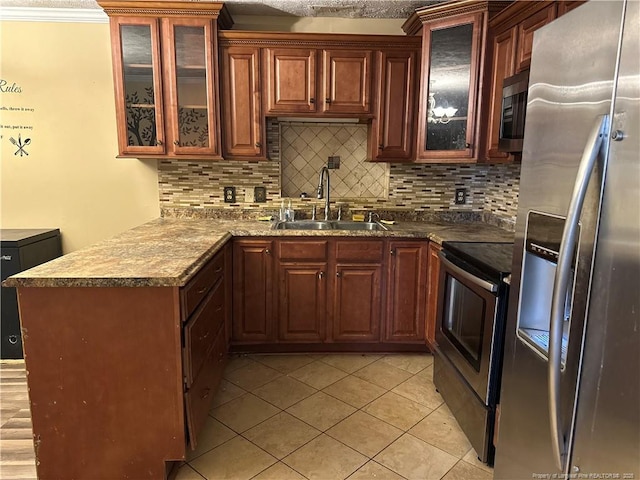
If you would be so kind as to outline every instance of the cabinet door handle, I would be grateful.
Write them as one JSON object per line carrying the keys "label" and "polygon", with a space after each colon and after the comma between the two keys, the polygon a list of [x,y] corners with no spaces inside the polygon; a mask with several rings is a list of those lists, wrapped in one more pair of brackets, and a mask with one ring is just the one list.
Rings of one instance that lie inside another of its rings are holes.
{"label": "cabinet door handle", "polygon": [[221,267],[219,267],[215,269],[214,273],[219,273],[224,269]]}
{"label": "cabinet door handle", "polygon": [[270,249],[266,248],[268,249],[265,249],[265,253],[266,255],[270,255],[271,253]]}
{"label": "cabinet door handle", "polygon": [[384,148],[384,145],[380,144],[378,148],[381,150],[385,149]]}
{"label": "cabinet door handle", "polygon": [[179,146],[180,144],[181,143],[177,140],[174,140],[173,144],[176,146]]}
{"label": "cabinet door handle", "polygon": [[203,392],[201,396],[202,399],[206,399],[208,397],[210,392],[210,388],[206,388]]}
{"label": "cabinet door handle", "polygon": [[199,295],[205,293],[207,291],[208,287],[209,286],[204,286],[206,287],[203,287],[197,290],[197,294]]}
{"label": "cabinet door handle", "polygon": [[156,141],[156,145],[158,146],[162,146],[163,145],[163,141],[159,139]]}
{"label": "cabinet door handle", "polygon": [[341,276],[341,272],[338,271],[336,274],[336,277],[340,278]]}
{"label": "cabinet door handle", "polygon": [[325,103],[327,104],[331,104],[331,99],[329,98],[325,98]]}
{"label": "cabinet door handle", "polygon": [[324,273],[325,272],[321,271],[318,274],[318,278],[321,279],[324,277]]}
{"label": "cabinet door handle", "polygon": [[313,97],[309,99],[309,103],[312,104],[316,103],[315,102],[315,100]]}

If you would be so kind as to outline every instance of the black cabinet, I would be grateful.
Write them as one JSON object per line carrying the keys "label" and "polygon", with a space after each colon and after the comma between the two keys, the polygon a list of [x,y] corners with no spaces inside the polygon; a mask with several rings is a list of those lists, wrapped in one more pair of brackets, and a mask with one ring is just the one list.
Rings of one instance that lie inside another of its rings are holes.
{"label": "black cabinet", "polygon": [[[53,259],[62,255],[60,233],[58,229],[0,229],[1,249],[1,276],[3,281],[8,277]],[[12,359],[23,358],[22,344],[17,299],[16,289],[9,287],[0,288],[1,296],[1,334],[0,353],[2,359]]]}

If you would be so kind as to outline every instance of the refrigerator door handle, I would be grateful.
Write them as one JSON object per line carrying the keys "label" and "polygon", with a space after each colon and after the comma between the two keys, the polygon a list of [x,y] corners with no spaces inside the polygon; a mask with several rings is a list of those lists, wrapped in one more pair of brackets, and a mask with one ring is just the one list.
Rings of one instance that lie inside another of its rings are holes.
{"label": "refrigerator door handle", "polygon": [[587,189],[595,163],[602,146],[609,124],[609,115],[603,115],[598,117],[596,122],[591,131],[581,158],[563,231],[554,282],[551,308],[548,373],[550,425],[552,445],[556,464],[560,470],[564,472],[566,457],[566,446],[564,436],[560,426],[560,387],[562,360],[562,347],[563,323],[565,316],[565,302],[569,287],[572,274],[572,263],[575,248],[579,222]]}

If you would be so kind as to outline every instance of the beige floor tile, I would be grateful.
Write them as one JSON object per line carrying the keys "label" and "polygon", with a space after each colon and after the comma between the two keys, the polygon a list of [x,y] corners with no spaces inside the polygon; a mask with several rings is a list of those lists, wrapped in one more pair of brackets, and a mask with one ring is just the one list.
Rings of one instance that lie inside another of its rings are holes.
{"label": "beige floor tile", "polygon": [[190,466],[187,464],[183,464],[178,470],[174,480],[203,480],[203,477],[198,473]]}
{"label": "beige floor tile", "polygon": [[355,372],[354,375],[358,377],[380,386],[386,389],[391,389],[395,387],[412,376],[412,374],[406,371],[390,365],[380,360],[379,360]]}
{"label": "beige floor tile", "polygon": [[405,434],[375,457],[374,460],[404,477],[410,480],[440,480],[453,466],[459,459],[408,434]]}
{"label": "beige floor tile", "polygon": [[313,359],[306,355],[253,355],[251,358],[259,362],[284,374],[290,373],[314,361]]}
{"label": "beige floor tile", "polygon": [[196,450],[192,450],[187,446],[187,461],[191,461],[201,455],[236,436],[236,433],[212,417],[208,416],[197,439],[197,446]]}
{"label": "beige floor tile", "polygon": [[374,461],[370,461],[348,478],[348,480],[404,480],[404,478],[392,471]]}
{"label": "beige floor tile", "polygon": [[280,408],[285,409],[317,392],[316,389],[289,376],[282,376],[253,391],[254,394]]}
{"label": "beige floor tile", "polygon": [[424,380],[433,381],[433,364],[431,364],[424,369],[418,373],[415,376]]}
{"label": "beige floor tile", "polygon": [[381,358],[381,355],[363,354],[330,354],[322,358],[321,361],[348,373],[352,373],[360,369]]}
{"label": "beige floor tile", "polygon": [[354,450],[326,435],[321,435],[285,458],[283,462],[306,477],[311,480],[331,480],[344,479],[365,463],[367,458]]}
{"label": "beige floor tile", "polygon": [[402,435],[403,431],[360,410],[326,431],[326,434],[336,439],[368,457],[373,457],[399,437]]}
{"label": "beige floor tile", "polygon": [[445,402],[436,390],[435,386],[432,381],[424,377],[417,375],[395,387],[392,391],[409,399],[424,405],[432,409],[436,409]]}
{"label": "beige floor tile", "polygon": [[282,462],[278,462],[267,469],[258,475],[253,478],[253,480],[305,480],[305,478],[301,475]]}
{"label": "beige floor tile", "polygon": [[217,390],[216,394],[212,402],[212,409],[230,401],[243,395],[248,392],[243,389],[226,380],[222,379],[220,383]]}
{"label": "beige floor tile", "polygon": [[462,460],[461,459],[443,478],[443,480],[492,480],[493,475],[479,468],[477,468]]}
{"label": "beige floor tile", "polygon": [[319,392],[287,409],[287,412],[318,429],[324,431],[355,412],[355,408],[322,392]]}
{"label": "beige floor tile", "polygon": [[259,387],[281,376],[281,373],[260,363],[251,361],[253,362],[230,372],[225,372],[225,378],[230,382],[246,390],[250,391]]}
{"label": "beige floor tile", "polygon": [[209,480],[246,480],[251,478],[275,463],[276,459],[244,438],[237,436],[194,460],[190,464],[195,470]]}
{"label": "beige floor tile", "polygon": [[35,460],[29,464],[2,464],[1,470],[1,474],[0,478],[8,480],[38,480],[37,477],[35,464]]}
{"label": "beige floor tile", "polygon": [[388,392],[362,409],[366,412],[405,431],[412,427],[430,413],[433,411],[429,408],[392,392]]}
{"label": "beige floor tile", "polygon": [[469,450],[471,446],[466,436],[451,413],[442,407],[434,411],[416,425],[408,432],[424,441],[441,449],[461,459]]}
{"label": "beige floor tile", "polygon": [[476,452],[472,447],[463,458],[464,461],[493,475],[494,468],[480,461]]}
{"label": "beige floor tile", "polygon": [[231,372],[237,369],[254,363],[252,359],[246,355],[230,355],[225,368],[225,373]]}
{"label": "beige floor tile", "polygon": [[244,433],[243,436],[280,460],[314,438],[318,436],[321,432],[307,424],[287,413],[283,412],[269,419]]}
{"label": "beige floor tile", "polygon": [[323,389],[348,375],[341,370],[321,362],[313,362],[289,374],[291,376],[317,389]]}
{"label": "beige floor tile", "polygon": [[385,389],[357,377],[350,375],[327,387],[323,391],[357,408],[360,408],[386,393]]}
{"label": "beige floor tile", "polygon": [[212,410],[212,415],[222,423],[236,432],[241,433],[280,412],[280,409],[249,393]]}
{"label": "beige floor tile", "polygon": [[430,354],[393,354],[383,357],[382,361],[396,367],[414,374],[418,373],[433,363],[433,356]]}

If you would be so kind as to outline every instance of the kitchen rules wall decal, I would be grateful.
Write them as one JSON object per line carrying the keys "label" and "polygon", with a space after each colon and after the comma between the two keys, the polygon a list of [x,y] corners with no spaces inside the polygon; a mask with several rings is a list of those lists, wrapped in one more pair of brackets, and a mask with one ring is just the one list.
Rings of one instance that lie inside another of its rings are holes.
{"label": "kitchen rules wall decal", "polygon": [[28,157],[33,135],[33,123],[35,108],[25,104],[22,96],[23,90],[19,83],[5,78],[0,79],[0,141],[3,145],[7,144],[10,145],[12,156],[23,157]]}

